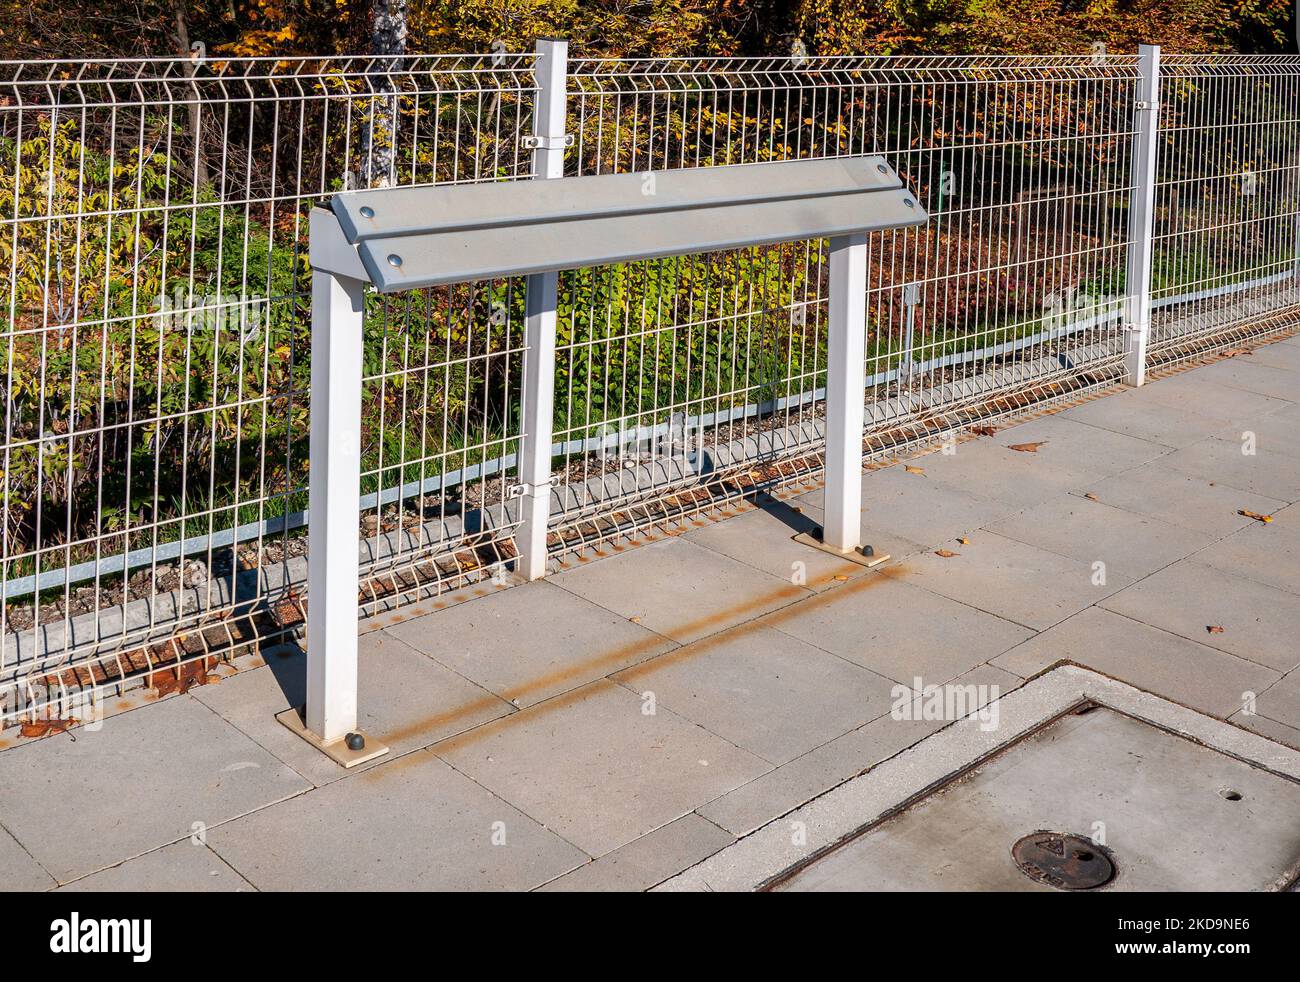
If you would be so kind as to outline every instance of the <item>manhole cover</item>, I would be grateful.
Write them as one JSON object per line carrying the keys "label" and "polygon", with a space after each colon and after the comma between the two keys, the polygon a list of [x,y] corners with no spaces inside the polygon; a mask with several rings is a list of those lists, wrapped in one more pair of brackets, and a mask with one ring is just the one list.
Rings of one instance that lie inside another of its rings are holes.
{"label": "manhole cover", "polygon": [[1089,839],[1078,835],[1042,831],[1020,838],[1012,848],[1012,855],[1019,869],[1033,880],[1064,890],[1082,890],[1096,888],[1109,882],[1115,874],[1115,867],[1109,856]]}

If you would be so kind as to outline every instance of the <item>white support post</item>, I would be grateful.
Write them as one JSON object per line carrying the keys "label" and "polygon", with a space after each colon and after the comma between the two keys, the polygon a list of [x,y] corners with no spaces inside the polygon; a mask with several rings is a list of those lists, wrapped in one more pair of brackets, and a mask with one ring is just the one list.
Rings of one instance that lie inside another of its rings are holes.
{"label": "white support post", "polygon": [[1151,290],[1159,105],[1159,46],[1140,45],[1138,61],[1140,76],[1137,86],[1137,99],[1133,115],[1135,135],[1133,149],[1132,186],[1129,209],[1126,307],[1124,327],[1126,338],[1126,384],[1139,387],[1145,380],[1146,355],[1151,323]]}
{"label": "white support post", "polygon": [[[527,581],[544,577],[547,563],[547,533],[550,511],[558,273],[549,272],[527,276],[522,434],[518,465],[521,494],[519,508],[520,525],[515,538],[519,555],[518,570]],[[566,133],[567,40],[539,39],[536,45],[535,69],[537,88],[532,140],[534,179],[562,178]]]}
{"label": "white support post", "polygon": [[822,539],[823,545],[848,554],[860,545],[862,457],[862,439],[864,424],[867,235],[853,234],[830,239],[828,368],[826,394],[825,510]]}
{"label": "white support post", "polygon": [[364,283],[369,278],[354,249],[346,241],[332,212],[318,207],[311,212],[309,240],[312,276],[310,436],[306,707],[302,715],[296,707],[277,714],[277,719],[344,767],[354,766],[386,753],[389,748],[358,729],[358,604],[360,516],[360,450],[363,348]]}
{"label": "white support post", "polygon": [[310,519],[307,632],[308,658],[306,726],[323,744],[331,744],[357,729],[357,621],[360,467],[363,282],[318,269],[313,274],[309,515]]}
{"label": "white support post", "polygon": [[374,759],[390,749],[356,727],[356,604],[361,505],[361,324],[365,309],[363,267],[339,230],[338,221],[323,208],[315,208],[311,216],[312,296],[312,341],[311,466],[307,496],[307,705],[302,716],[297,709],[286,709],[275,718],[346,768]]}

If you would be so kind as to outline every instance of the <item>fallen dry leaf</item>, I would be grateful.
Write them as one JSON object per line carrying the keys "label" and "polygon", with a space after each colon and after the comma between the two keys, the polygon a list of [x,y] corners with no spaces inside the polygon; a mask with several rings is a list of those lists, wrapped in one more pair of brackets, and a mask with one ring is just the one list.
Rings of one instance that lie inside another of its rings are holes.
{"label": "fallen dry leaf", "polygon": [[1273,521],[1272,516],[1259,513],[1245,509],[1239,509],[1238,514],[1251,519],[1264,523],[1270,523]]}
{"label": "fallen dry leaf", "polygon": [[972,433],[982,436],[994,436],[998,431],[996,427],[988,425],[981,425],[979,426],[973,426],[970,428]]}
{"label": "fallen dry leaf", "polygon": [[939,549],[935,551],[936,555],[942,558],[952,558],[961,555],[946,549]]}
{"label": "fallen dry leaf", "polygon": [[1214,634],[1219,634],[1224,633],[1224,628],[1220,625],[1207,625],[1206,627],[1207,633]]}
{"label": "fallen dry leaf", "polygon": [[1008,448],[1016,451],[1030,453],[1036,453],[1040,447],[1049,441],[1038,441],[1036,442],[1008,445]]}
{"label": "fallen dry leaf", "polygon": [[1232,349],[1222,353],[1225,358],[1235,357],[1239,355],[1249,355],[1254,353],[1248,349]]}
{"label": "fallen dry leaf", "polygon": [[908,473],[922,475],[926,474],[925,473],[924,469],[905,464],[904,470]]}
{"label": "fallen dry leaf", "polygon": [[965,546],[970,544],[970,540],[965,537],[959,537],[957,541],[960,544]]}
{"label": "fallen dry leaf", "polygon": [[1093,493],[1089,492],[1090,493],[1085,493],[1084,497],[1089,500],[1096,501],[1100,501],[1097,495]]}

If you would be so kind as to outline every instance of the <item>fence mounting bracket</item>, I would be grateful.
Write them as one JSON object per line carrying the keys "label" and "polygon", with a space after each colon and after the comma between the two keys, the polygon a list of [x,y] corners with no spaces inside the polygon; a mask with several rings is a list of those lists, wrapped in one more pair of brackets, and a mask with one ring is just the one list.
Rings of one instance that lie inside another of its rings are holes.
{"label": "fence mounting bracket", "polygon": [[507,490],[507,497],[511,499],[526,496],[535,496],[539,493],[547,493],[554,485],[553,481],[549,480],[535,484],[524,482],[511,485]]}
{"label": "fence mounting bracket", "polygon": [[575,135],[570,133],[557,137],[551,137],[532,135],[525,135],[521,141],[522,147],[527,150],[544,149],[563,149],[570,148],[575,145]]}

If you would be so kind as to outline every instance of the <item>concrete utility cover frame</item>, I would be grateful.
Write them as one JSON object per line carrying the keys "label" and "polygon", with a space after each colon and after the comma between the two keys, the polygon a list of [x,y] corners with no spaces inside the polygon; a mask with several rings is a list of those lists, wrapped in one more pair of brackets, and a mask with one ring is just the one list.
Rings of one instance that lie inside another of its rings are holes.
{"label": "concrete utility cover frame", "polygon": [[313,268],[312,377],[310,450],[307,703],[304,717],[295,709],[280,714],[281,721],[342,764],[350,767],[387,751],[357,730],[357,625],[363,288],[368,282],[381,294],[481,279],[527,274],[524,397],[519,472],[523,490],[518,533],[519,569],[528,580],[545,575],[551,463],[557,270],[817,238],[830,238],[826,407],[826,503],[822,547],[848,555],[859,545],[861,446],[863,432],[867,232],[921,225],[929,218],[883,157],[867,156],[778,162],[586,177],[559,178],[562,151],[552,138],[540,145],[543,181],[371,190],[343,193],[311,213],[309,249]]}

